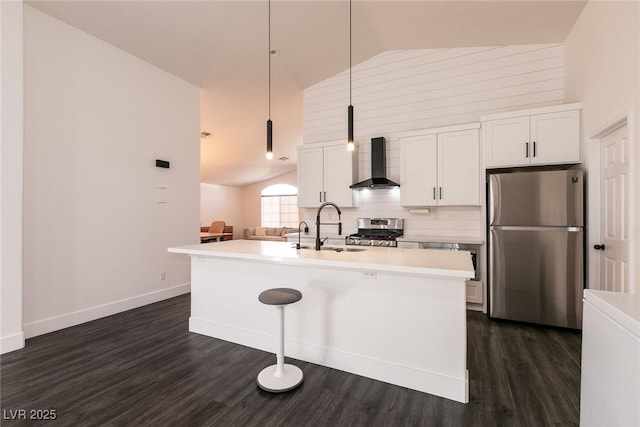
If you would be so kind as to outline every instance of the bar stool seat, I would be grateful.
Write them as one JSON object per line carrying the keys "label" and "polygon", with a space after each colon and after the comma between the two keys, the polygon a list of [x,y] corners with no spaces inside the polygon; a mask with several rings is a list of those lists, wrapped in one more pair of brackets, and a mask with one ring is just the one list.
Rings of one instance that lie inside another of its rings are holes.
{"label": "bar stool seat", "polygon": [[289,304],[299,301],[302,297],[301,292],[295,289],[287,288],[274,288],[263,291],[259,294],[258,299],[261,303],[275,306],[278,313],[276,364],[266,367],[258,374],[257,381],[258,386],[266,391],[273,392],[283,392],[291,390],[295,388],[303,382],[303,374],[300,368],[293,365],[284,363],[284,307]]}

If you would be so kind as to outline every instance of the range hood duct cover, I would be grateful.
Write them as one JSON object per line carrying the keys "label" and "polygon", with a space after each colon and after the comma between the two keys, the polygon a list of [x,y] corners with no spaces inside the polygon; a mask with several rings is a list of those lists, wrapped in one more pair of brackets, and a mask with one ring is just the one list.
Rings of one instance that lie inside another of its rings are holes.
{"label": "range hood duct cover", "polygon": [[386,141],[384,137],[371,138],[371,166],[372,178],[359,182],[350,186],[353,189],[358,189],[369,188],[374,189],[395,188],[400,186],[399,184],[386,178]]}

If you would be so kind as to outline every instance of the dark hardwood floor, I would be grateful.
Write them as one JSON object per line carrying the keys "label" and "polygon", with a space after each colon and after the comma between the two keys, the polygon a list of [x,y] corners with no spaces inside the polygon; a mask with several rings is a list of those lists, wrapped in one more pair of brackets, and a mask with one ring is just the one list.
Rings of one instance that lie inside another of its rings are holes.
{"label": "dark hardwood floor", "polygon": [[[29,339],[24,349],[1,356],[1,425],[120,426],[417,426],[521,426],[579,425],[579,408],[581,335],[577,332],[490,320],[482,313],[468,312],[468,365],[470,380],[470,403],[463,404],[305,362],[293,361],[304,370],[305,381],[297,390],[282,394],[270,394],[258,388],[255,381],[257,373],[276,359],[272,354],[188,332],[189,296],[185,295],[60,331]],[[42,421],[18,419],[23,408],[26,416],[47,414],[47,410],[55,410],[56,420]]]}

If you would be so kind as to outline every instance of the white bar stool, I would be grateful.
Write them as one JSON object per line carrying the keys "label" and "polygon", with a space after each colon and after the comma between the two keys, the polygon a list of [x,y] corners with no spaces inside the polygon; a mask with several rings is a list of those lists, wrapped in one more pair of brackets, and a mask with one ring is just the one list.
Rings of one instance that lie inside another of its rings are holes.
{"label": "white bar stool", "polygon": [[276,364],[264,368],[259,374],[257,378],[257,383],[263,390],[276,393],[292,390],[302,383],[303,379],[303,372],[296,366],[284,363],[284,309],[286,305],[299,301],[302,297],[301,292],[297,290],[288,288],[276,288],[262,291],[257,299],[263,304],[276,306],[278,314],[278,318],[277,322],[278,326],[276,340],[277,338]]}

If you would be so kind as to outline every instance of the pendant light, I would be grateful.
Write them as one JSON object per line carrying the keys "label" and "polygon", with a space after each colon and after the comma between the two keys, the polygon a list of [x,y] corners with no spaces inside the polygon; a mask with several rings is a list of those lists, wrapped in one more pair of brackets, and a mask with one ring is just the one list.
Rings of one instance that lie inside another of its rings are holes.
{"label": "pendant light", "polygon": [[347,147],[348,151],[354,151],[354,111],[352,103],[352,35],[352,4],[351,0],[349,0],[349,95],[348,118],[348,130]]}
{"label": "pendant light", "polygon": [[268,53],[269,57],[268,66],[268,109],[267,132],[267,141],[266,158],[270,160],[273,158],[272,141],[272,131],[271,108],[271,55],[272,57],[271,48],[271,0],[268,0]]}

